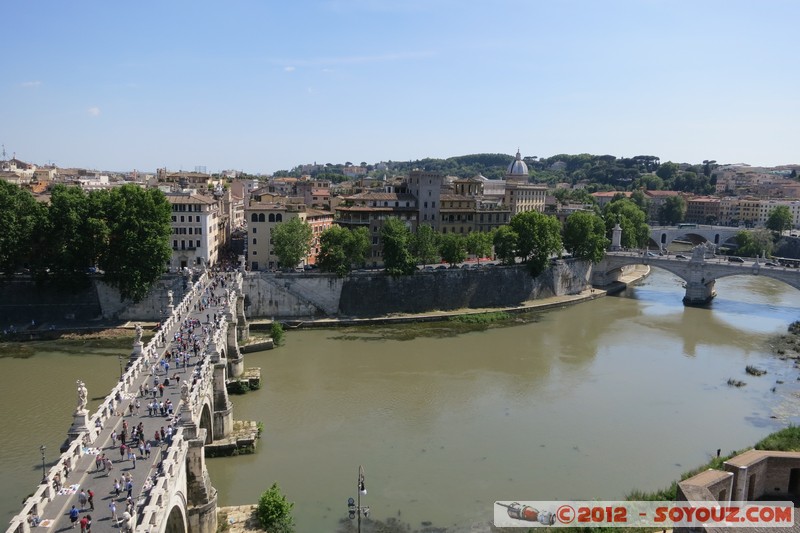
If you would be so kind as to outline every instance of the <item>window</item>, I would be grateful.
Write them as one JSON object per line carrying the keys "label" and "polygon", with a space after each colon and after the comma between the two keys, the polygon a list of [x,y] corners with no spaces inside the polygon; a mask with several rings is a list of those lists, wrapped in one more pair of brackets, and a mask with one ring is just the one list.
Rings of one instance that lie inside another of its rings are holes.
{"label": "window", "polygon": [[253,261],[252,263],[251,270],[256,271],[258,270],[258,263],[257,261]]}
{"label": "window", "polygon": [[173,242],[173,249],[178,249],[178,242],[179,241],[175,240]]}
{"label": "window", "polygon": [[255,238],[252,239],[252,244],[255,245],[257,244],[257,239]]}
{"label": "window", "polygon": [[173,223],[177,221],[177,217],[175,216],[173,216],[172,215],[171,220]]}
{"label": "window", "polygon": [[428,207],[428,203],[426,200],[424,203],[424,208],[427,208]]}
{"label": "window", "polygon": [[198,214],[196,217],[196,222],[200,222],[200,217]]}
{"label": "window", "polygon": [[434,208],[436,208],[436,203],[434,200],[432,203],[432,208],[436,209]]}
{"label": "window", "polygon": [[252,233],[255,234],[257,233],[257,228],[255,227],[252,228]]}
{"label": "window", "polygon": [[188,229],[188,234],[191,234],[189,235],[193,234],[193,229],[194,228],[190,227]]}
{"label": "window", "polygon": [[182,215],[180,218],[180,222],[184,222],[185,217]]}
{"label": "window", "polygon": [[372,240],[372,244],[375,245],[379,244],[378,243],[378,238],[377,236],[373,236]]}
{"label": "window", "polygon": [[257,250],[256,252],[255,250],[251,252],[251,256],[252,254],[253,256],[257,255]]}
{"label": "window", "polygon": [[260,213],[259,216],[259,222],[265,222],[266,219],[264,214],[262,213]]}
{"label": "window", "polygon": [[181,240],[181,249],[184,250],[186,249],[186,244],[184,240]]}
{"label": "window", "polygon": [[255,213],[253,213],[251,217],[251,221],[254,222],[258,222],[258,215]]}
{"label": "window", "polygon": [[269,222],[275,222],[275,215],[274,213],[270,213],[268,219]]}
{"label": "window", "polygon": [[199,227],[195,229],[195,234],[200,235],[202,234],[202,229],[203,228]]}
{"label": "window", "polygon": [[282,222],[282,213],[281,215],[280,213],[276,215],[276,222]]}

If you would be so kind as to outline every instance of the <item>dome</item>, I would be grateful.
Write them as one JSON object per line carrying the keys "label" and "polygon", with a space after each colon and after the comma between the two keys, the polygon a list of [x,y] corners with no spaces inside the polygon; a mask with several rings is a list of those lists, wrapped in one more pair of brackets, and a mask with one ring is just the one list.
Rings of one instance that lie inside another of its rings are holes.
{"label": "dome", "polygon": [[523,177],[527,180],[529,176],[528,171],[527,165],[522,160],[520,153],[518,149],[515,160],[509,166],[507,172],[507,177]]}

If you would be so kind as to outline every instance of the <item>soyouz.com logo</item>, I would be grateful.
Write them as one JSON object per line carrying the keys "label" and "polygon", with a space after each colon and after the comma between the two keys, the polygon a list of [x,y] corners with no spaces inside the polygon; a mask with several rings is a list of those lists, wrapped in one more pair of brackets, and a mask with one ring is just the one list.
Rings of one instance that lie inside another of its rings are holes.
{"label": "soyouz.com logo", "polygon": [[732,502],[721,504],[709,502],[634,501],[496,501],[494,507],[494,526],[499,527],[654,527],[665,528],[688,527],[792,527],[794,523],[794,508],[790,502]]}

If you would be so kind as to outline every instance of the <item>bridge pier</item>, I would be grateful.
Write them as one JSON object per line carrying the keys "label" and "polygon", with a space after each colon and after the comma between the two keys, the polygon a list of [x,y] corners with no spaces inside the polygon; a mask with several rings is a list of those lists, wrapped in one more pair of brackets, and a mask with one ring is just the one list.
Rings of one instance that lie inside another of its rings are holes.
{"label": "bridge pier", "polygon": [[197,433],[197,438],[188,441],[188,448],[186,460],[187,472],[187,511],[188,531],[195,533],[216,533],[217,527],[217,490],[212,486],[205,463],[204,445],[206,429],[198,428]]}
{"label": "bridge pier", "polygon": [[684,305],[691,306],[703,306],[708,304],[716,295],[714,287],[716,282],[712,280],[708,282],[692,281],[686,283],[686,292],[683,301]]}

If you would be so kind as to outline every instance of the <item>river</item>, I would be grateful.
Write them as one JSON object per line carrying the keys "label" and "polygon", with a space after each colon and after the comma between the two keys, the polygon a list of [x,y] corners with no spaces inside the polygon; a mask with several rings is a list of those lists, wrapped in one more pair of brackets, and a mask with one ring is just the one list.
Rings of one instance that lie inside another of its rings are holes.
{"label": "river", "polygon": [[[247,355],[244,365],[261,367],[265,386],[260,391],[233,397],[235,419],[264,421],[265,430],[256,455],[207,460],[221,506],[251,503],[276,480],[294,505],[299,532],[334,531],[346,512],[346,498],[355,497],[358,465],[364,465],[367,494],[362,500],[377,520],[396,518],[417,529],[424,523],[466,532],[491,520],[494,500],[618,499],[633,489],[653,490],[667,485],[682,472],[708,460],[720,447],[724,453],[750,445],[797,418],[796,369],[768,353],[768,341],[799,316],[800,292],[767,278],[737,277],[717,281],[717,296],[710,309],[684,308],[680,279],[658,270],[624,294],[540,314],[535,322],[453,335],[440,325],[289,331],[283,348]],[[42,474],[38,445],[45,443],[49,454],[63,441],[74,405],[76,379],[84,379],[92,397],[110,389],[118,372],[117,349],[92,347],[65,356],[59,343],[30,344],[31,358],[0,358],[0,372],[5,376],[0,417],[0,470],[7,481],[0,490],[0,506],[9,517]],[[757,378],[745,374],[745,365],[764,367],[769,373]],[[748,382],[743,388],[728,387],[729,377]]]}

